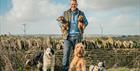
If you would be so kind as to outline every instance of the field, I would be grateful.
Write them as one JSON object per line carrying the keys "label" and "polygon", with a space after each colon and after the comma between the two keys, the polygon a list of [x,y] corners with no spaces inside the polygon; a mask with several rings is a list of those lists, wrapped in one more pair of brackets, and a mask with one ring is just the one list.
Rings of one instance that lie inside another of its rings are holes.
{"label": "field", "polygon": [[[84,56],[86,60],[87,67],[87,71],[88,71],[89,66],[92,64],[96,65],[98,61],[105,61],[106,65],[107,71],[140,71],[140,36],[125,36],[107,37],[109,36],[100,37],[86,36],[82,42],[85,46],[85,52]],[[26,71],[26,68],[25,63],[28,59],[32,59],[36,54],[36,53],[41,52],[46,48],[50,46],[53,46],[54,49],[56,54],[56,63],[55,70],[58,71],[62,71],[62,59],[63,41],[60,37],[52,36],[15,36],[11,35],[9,36],[5,35],[1,35],[0,38],[0,71]],[[32,71],[36,71],[35,67],[36,66],[32,67]]]}

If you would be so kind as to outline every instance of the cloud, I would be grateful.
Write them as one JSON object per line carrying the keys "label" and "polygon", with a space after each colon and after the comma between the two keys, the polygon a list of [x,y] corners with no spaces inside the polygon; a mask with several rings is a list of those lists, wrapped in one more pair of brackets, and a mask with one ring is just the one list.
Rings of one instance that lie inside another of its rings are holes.
{"label": "cloud", "polygon": [[130,7],[134,8],[139,6],[140,1],[138,0],[79,0],[79,7],[83,8],[84,9],[88,9],[96,11],[101,11],[114,9],[119,8]]}
{"label": "cloud", "polygon": [[[78,0],[79,2],[79,6],[78,4],[79,9],[85,12],[85,16],[86,15],[89,22],[89,24],[87,27],[85,31],[85,34],[100,34],[101,32],[101,25],[102,25],[104,30],[104,34],[139,34],[140,31],[138,31],[140,26],[140,11],[139,7],[140,3],[139,0]],[[69,3],[67,3],[67,4],[52,2],[56,0],[12,0],[12,7],[9,12],[5,15],[4,16],[0,16],[0,23],[2,27],[1,29],[2,33],[6,33],[10,32],[13,34],[22,34],[23,32],[23,28],[22,24],[26,23],[27,25],[26,27],[28,35],[29,34],[61,34],[59,26],[57,25],[58,23],[55,18],[61,15],[62,15],[63,11],[67,9]]]}
{"label": "cloud", "polygon": [[63,10],[64,6],[63,8],[63,5],[55,5],[51,3],[51,0],[23,0],[25,1],[21,0],[13,0],[13,7],[7,16],[9,17],[7,18],[11,18],[9,19],[13,18],[12,20],[16,19],[17,22],[17,20],[22,21],[38,20],[43,19],[47,17],[48,19],[48,17],[52,17],[58,15],[61,10]]}
{"label": "cloud", "polygon": [[86,11],[85,13],[88,17],[89,21],[89,25],[86,29],[85,33],[88,34],[89,31],[92,34],[100,34],[101,32],[101,26],[99,25],[103,25],[104,34],[122,34],[120,35],[124,34],[128,35],[129,34],[140,34],[139,30],[140,26],[140,8],[139,10],[140,4],[140,0],[79,0],[79,4],[78,7],[84,11]]}
{"label": "cloud", "polygon": [[112,14],[114,15],[108,14],[104,15],[102,12],[102,14],[100,14],[105,16],[100,16],[96,17],[92,16],[94,17],[91,16],[89,20],[89,24],[87,28],[86,29],[85,33],[88,34],[90,31],[90,34],[96,34],[94,33],[99,34],[101,34],[101,26],[102,24],[104,34],[112,34],[125,35],[129,35],[138,34],[140,33],[139,28],[140,30],[140,17],[132,14],[118,14],[116,15]]}
{"label": "cloud", "polygon": [[[38,29],[34,31],[38,32],[40,30],[37,28],[40,28],[41,30],[41,27],[46,28],[44,27],[48,28],[45,30],[49,30],[49,32],[42,31],[40,32],[47,33],[55,33],[55,31],[50,32],[51,27],[54,27],[52,26],[57,25],[56,21],[56,17],[60,15],[60,12],[63,12],[64,6],[59,4],[56,5],[51,2],[51,0],[12,0],[12,7],[10,11],[4,16],[1,16],[1,20],[0,18],[2,24],[7,25],[14,25],[16,26],[5,26],[3,27],[7,30],[3,30],[4,32],[8,32],[8,31],[15,34],[18,33],[18,34],[20,33],[24,33],[20,30],[21,31],[17,30],[21,28],[23,29],[22,25],[21,27],[17,26],[16,25],[21,25],[25,23],[31,25],[29,26],[34,26],[33,28],[32,27],[29,27],[29,32],[30,30],[29,34],[30,32],[31,34],[33,30],[34,29]],[[36,26],[37,26],[39,27],[35,27]],[[30,28],[32,28],[32,29],[31,29]]]}

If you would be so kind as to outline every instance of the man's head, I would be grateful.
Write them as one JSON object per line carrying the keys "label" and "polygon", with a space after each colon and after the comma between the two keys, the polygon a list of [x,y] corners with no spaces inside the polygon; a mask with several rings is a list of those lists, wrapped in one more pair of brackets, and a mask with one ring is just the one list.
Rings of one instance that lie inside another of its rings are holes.
{"label": "man's head", "polygon": [[70,8],[72,11],[76,10],[77,6],[78,6],[77,1],[78,0],[71,0],[70,4]]}

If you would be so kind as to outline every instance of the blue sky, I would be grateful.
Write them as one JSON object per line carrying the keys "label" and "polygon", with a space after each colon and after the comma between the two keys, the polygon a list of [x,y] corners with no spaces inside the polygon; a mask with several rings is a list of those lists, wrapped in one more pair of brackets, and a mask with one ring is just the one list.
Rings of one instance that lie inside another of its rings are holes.
{"label": "blue sky", "polygon": [[0,0],[0,15],[3,15],[7,13],[12,7],[12,5],[11,0]]}
{"label": "blue sky", "polygon": [[[69,0],[24,0],[0,0],[0,33],[3,34],[11,33],[12,34],[23,34],[23,28],[22,24],[26,23],[27,24],[26,28],[27,30],[27,34],[61,34],[60,29],[56,20],[57,17],[61,15],[62,15],[63,11],[69,9]],[[101,26],[103,29],[103,34],[108,35],[108,34],[123,35],[140,35],[140,0],[95,0],[78,0],[78,8],[83,11],[84,11],[87,18],[89,22],[89,24],[85,30],[85,33],[83,34],[101,34]]]}

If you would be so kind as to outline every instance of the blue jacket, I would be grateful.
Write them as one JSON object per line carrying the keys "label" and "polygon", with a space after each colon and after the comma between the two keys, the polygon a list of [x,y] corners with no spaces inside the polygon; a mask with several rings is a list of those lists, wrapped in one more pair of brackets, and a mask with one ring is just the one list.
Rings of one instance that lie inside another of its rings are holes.
{"label": "blue jacket", "polygon": [[64,15],[63,15],[68,24],[69,29],[68,30],[67,34],[69,34],[65,37],[67,38],[69,36],[74,36],[78,34],[81,34],[82,35],[78,28],[78,19],[79,15],[82,15],[84,17],[83,20],[85,27],[88,25],[88,22],[85,16],[84,12],[81,11],[77,8],[73,13],[70,9],[66,11],[64,11]]}

